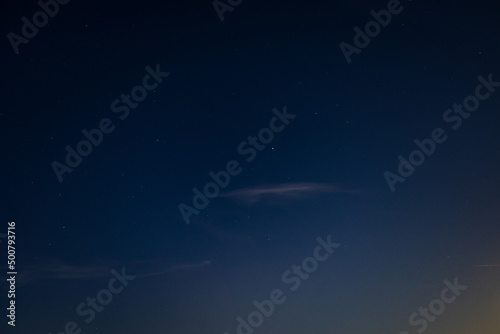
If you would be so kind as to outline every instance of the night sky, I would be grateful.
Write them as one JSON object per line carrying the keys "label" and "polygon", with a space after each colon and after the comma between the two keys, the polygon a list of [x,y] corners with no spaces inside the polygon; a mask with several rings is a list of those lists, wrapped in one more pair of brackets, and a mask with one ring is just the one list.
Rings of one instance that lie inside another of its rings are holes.
{"label": "night sky", "polygon": [[[498,41],[500,8],[495,1],[267,1],[125,1],[4,1],[1,6],[3,41],[0,45],[3,101],[0,111],[1,163],[0,221],[1,333],[81,334],[86,333],[342,334],[500,334],[500,194],[500,45]],[[15,221],[15,298],[8,297],[8,224]],[[15,323],[6,316],[12,299],[15,303]]]}

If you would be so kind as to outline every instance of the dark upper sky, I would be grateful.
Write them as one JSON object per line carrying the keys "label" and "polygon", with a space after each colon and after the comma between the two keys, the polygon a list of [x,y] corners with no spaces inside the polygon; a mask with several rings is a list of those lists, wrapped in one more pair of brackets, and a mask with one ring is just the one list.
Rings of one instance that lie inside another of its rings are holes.
{"label": "dark upper sky", "polygon": [[[0,240],[3,333],[61,333],[72,333],[263,333],[385,333],[498,334],[500,254],[499,248],[500,88],[499,6],[495,2],[435,1],[328,1],[218,2],[222,22],[212,2],[122,2],[74,1],[58,5],[48,0],[52,17],[37,15],[41,27],[29,28],[41,6],[35,1],[2,3],[2,79],[4,98],[0,113],[2,165]],[[7,226],[16,222],[16,327],[7,326]],[[428,307],[455,278],[467,288],[431,321],[420,314],[408,321],[420,307]],[[286,298],[260,326],[237,330],[239,317],[250,323],[248,315],[277,288]],[[322,263],[314,250],[329,238],[338,248]],[[291,269],[311,256],[318,265],[307,277]],[[120,292],[109,294],[122,270],[133,277]],[[86,298],[113,296],[108,305],[91,308]],[[366,36],[365,25],[377,17],[382,24],[370,24]],[[302,283],[295,291],[292,277]]]}

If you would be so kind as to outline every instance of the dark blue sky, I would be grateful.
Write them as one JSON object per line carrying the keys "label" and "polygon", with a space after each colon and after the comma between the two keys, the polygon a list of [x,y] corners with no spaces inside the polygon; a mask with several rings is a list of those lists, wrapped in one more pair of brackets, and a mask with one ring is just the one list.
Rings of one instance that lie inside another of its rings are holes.
{"label": "dark blue sky", "polygon": [[[255,308],[252,301],[270,299],[271,290],[282,290],[286,298],[254,333],[417,333],[424,326],[408,322],[412,314],[439,297],[446,280],[467,285],[467,289],[424,329],[427,333],[498,333],[499,226],[498,221],[500,95],[500,50],[497,41],[499,7],[495,2],[401,1],[402,10],[348,63],[338,44],[345,42],[355,47],[355,29],[374,19],[370,12],[388,9],[388,1],[321,2],[309,1],[242,2],[220,20],[211,2],[81,2],[74,0],[61,7],[27,44],[18,44],[18,55],[7,37],[10,32],[20,35],[23,15],[31,19],[40,8],[36,1],[2,4],[4,41],[1,45],[4,101],[0,114],[2,177],[0,233],[7,233],[7,222],[16,221],[17,294],[16,328],[1,322],[7,333],[58,333],[72,320],[83,333],[237,333],[238,317],[246,318]],[[398,176],[399,155],[408,161],[417,141],[428,139],[437,127],[448,137],[392,192],[384,176],[386,170]],[[281,275],[313,254],[319,238],[328,239],[341,245],[293,292]],[[85,137],[82,131],[96,129],[106,118],[113,130],[93,138],[101,143],[59,182],[52,163],[66,164],[67,145],[75,150]],[[109,281],[123,270],[134,277],[88,324],[76,308],[103,289],[114,290]],[[193,188],[200,190],[233,159],[241,169],[203,209],[195,209]],[[482,99],[456,130],[442,115],[469,96],[476,96],[479,84]],[[114,100],[143,92],[148,95],[135,107],[128,106],[128,117],[110,107]],[[265,136],[272,132],[273,139],[263,147],[254,145],[255,160],[238,151],[252,146],[250,136]],[[198,211],[186,223],[178,207],[183,203]],[[153,71],[170,73],[156,79],[158,85],[150,90],[135,87],[154,84]],[[8,287],[5,282],[1,302],[5,311]],[[280,132],[263,130],[284,124]],[[280,121],[284,111],[295,116]],[[8,270],[2,265],[1,278]]]}

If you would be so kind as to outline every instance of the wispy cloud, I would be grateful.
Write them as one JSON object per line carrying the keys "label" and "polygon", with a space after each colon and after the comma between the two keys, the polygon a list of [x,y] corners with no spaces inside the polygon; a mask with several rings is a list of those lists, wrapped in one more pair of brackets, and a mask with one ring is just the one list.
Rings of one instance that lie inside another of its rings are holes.
{"label": "wispy cloud", "polygon": [[212,261],[208,260],[195,263],[184,263],[173,265],[161,265],[161,261],[136,261],[129,263],[121,263],[116,261],[112,261],[107,265],[92,264],[86,265],[76,265],[64,263],[55,259],[42,263],[26,265],[18,272],[18,280],[21,284],[25,285],[47,280],[71,280],[88,281],[105,279],[109,278],[111,269],[115,268],[127,267],[133,273],[139,273],[139,275],[144,277],[160,275],[184,271],[192,270],[210,265]]}
{"label": "wispy cloud", "polygon": [[23,267],[18,276],[18,280],[24,284],[28,284],[36,281],[45,280],[91,280],[100,279],[109,275],[109,273],[112,268],[108,266],[90,264],[92,265],[75,265],[58,262],[53,262],[51,263],[27,265]]}
{"label": "wispy cloud", "polygon": [[262,186],[245,188],[229,192],[222,195],[223,196],[240,200],[250,204],[256,203],[265,197],[300,198],[319,194],[334,193],[355,193],[359,192],[355,190],[345,189],[337,185],[331,184],[301,182],[303,183],[288,183],[276,185],[266,185]]}
{"label": "wispy cloud", "polygon": [[195,263],[188,263],[171,266],[165,269],[159,271],[148,273],[142,275],[140,275],[145,277],[162,275],[167,274],[183,271],[185,271],[197,269],[211,265],[213,263],[209,260],[206,260],[201,262]]}

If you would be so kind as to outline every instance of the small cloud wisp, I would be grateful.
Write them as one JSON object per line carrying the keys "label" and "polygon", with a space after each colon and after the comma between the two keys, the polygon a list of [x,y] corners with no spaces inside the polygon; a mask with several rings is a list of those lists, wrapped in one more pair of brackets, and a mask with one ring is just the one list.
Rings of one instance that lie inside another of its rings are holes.
{"label": "small cloud wisp", "polygon": [[245,188],[229,192],[221,196],[238,199],[249,204],[256,203],[264,197],[275,197],[298,198],[319,194],[334,193],[355,193],[358,191],[352,190],[347,190],[333,184],[311,183],[302,182],[304,183],[288,183],[277,185],[270,185]]}

